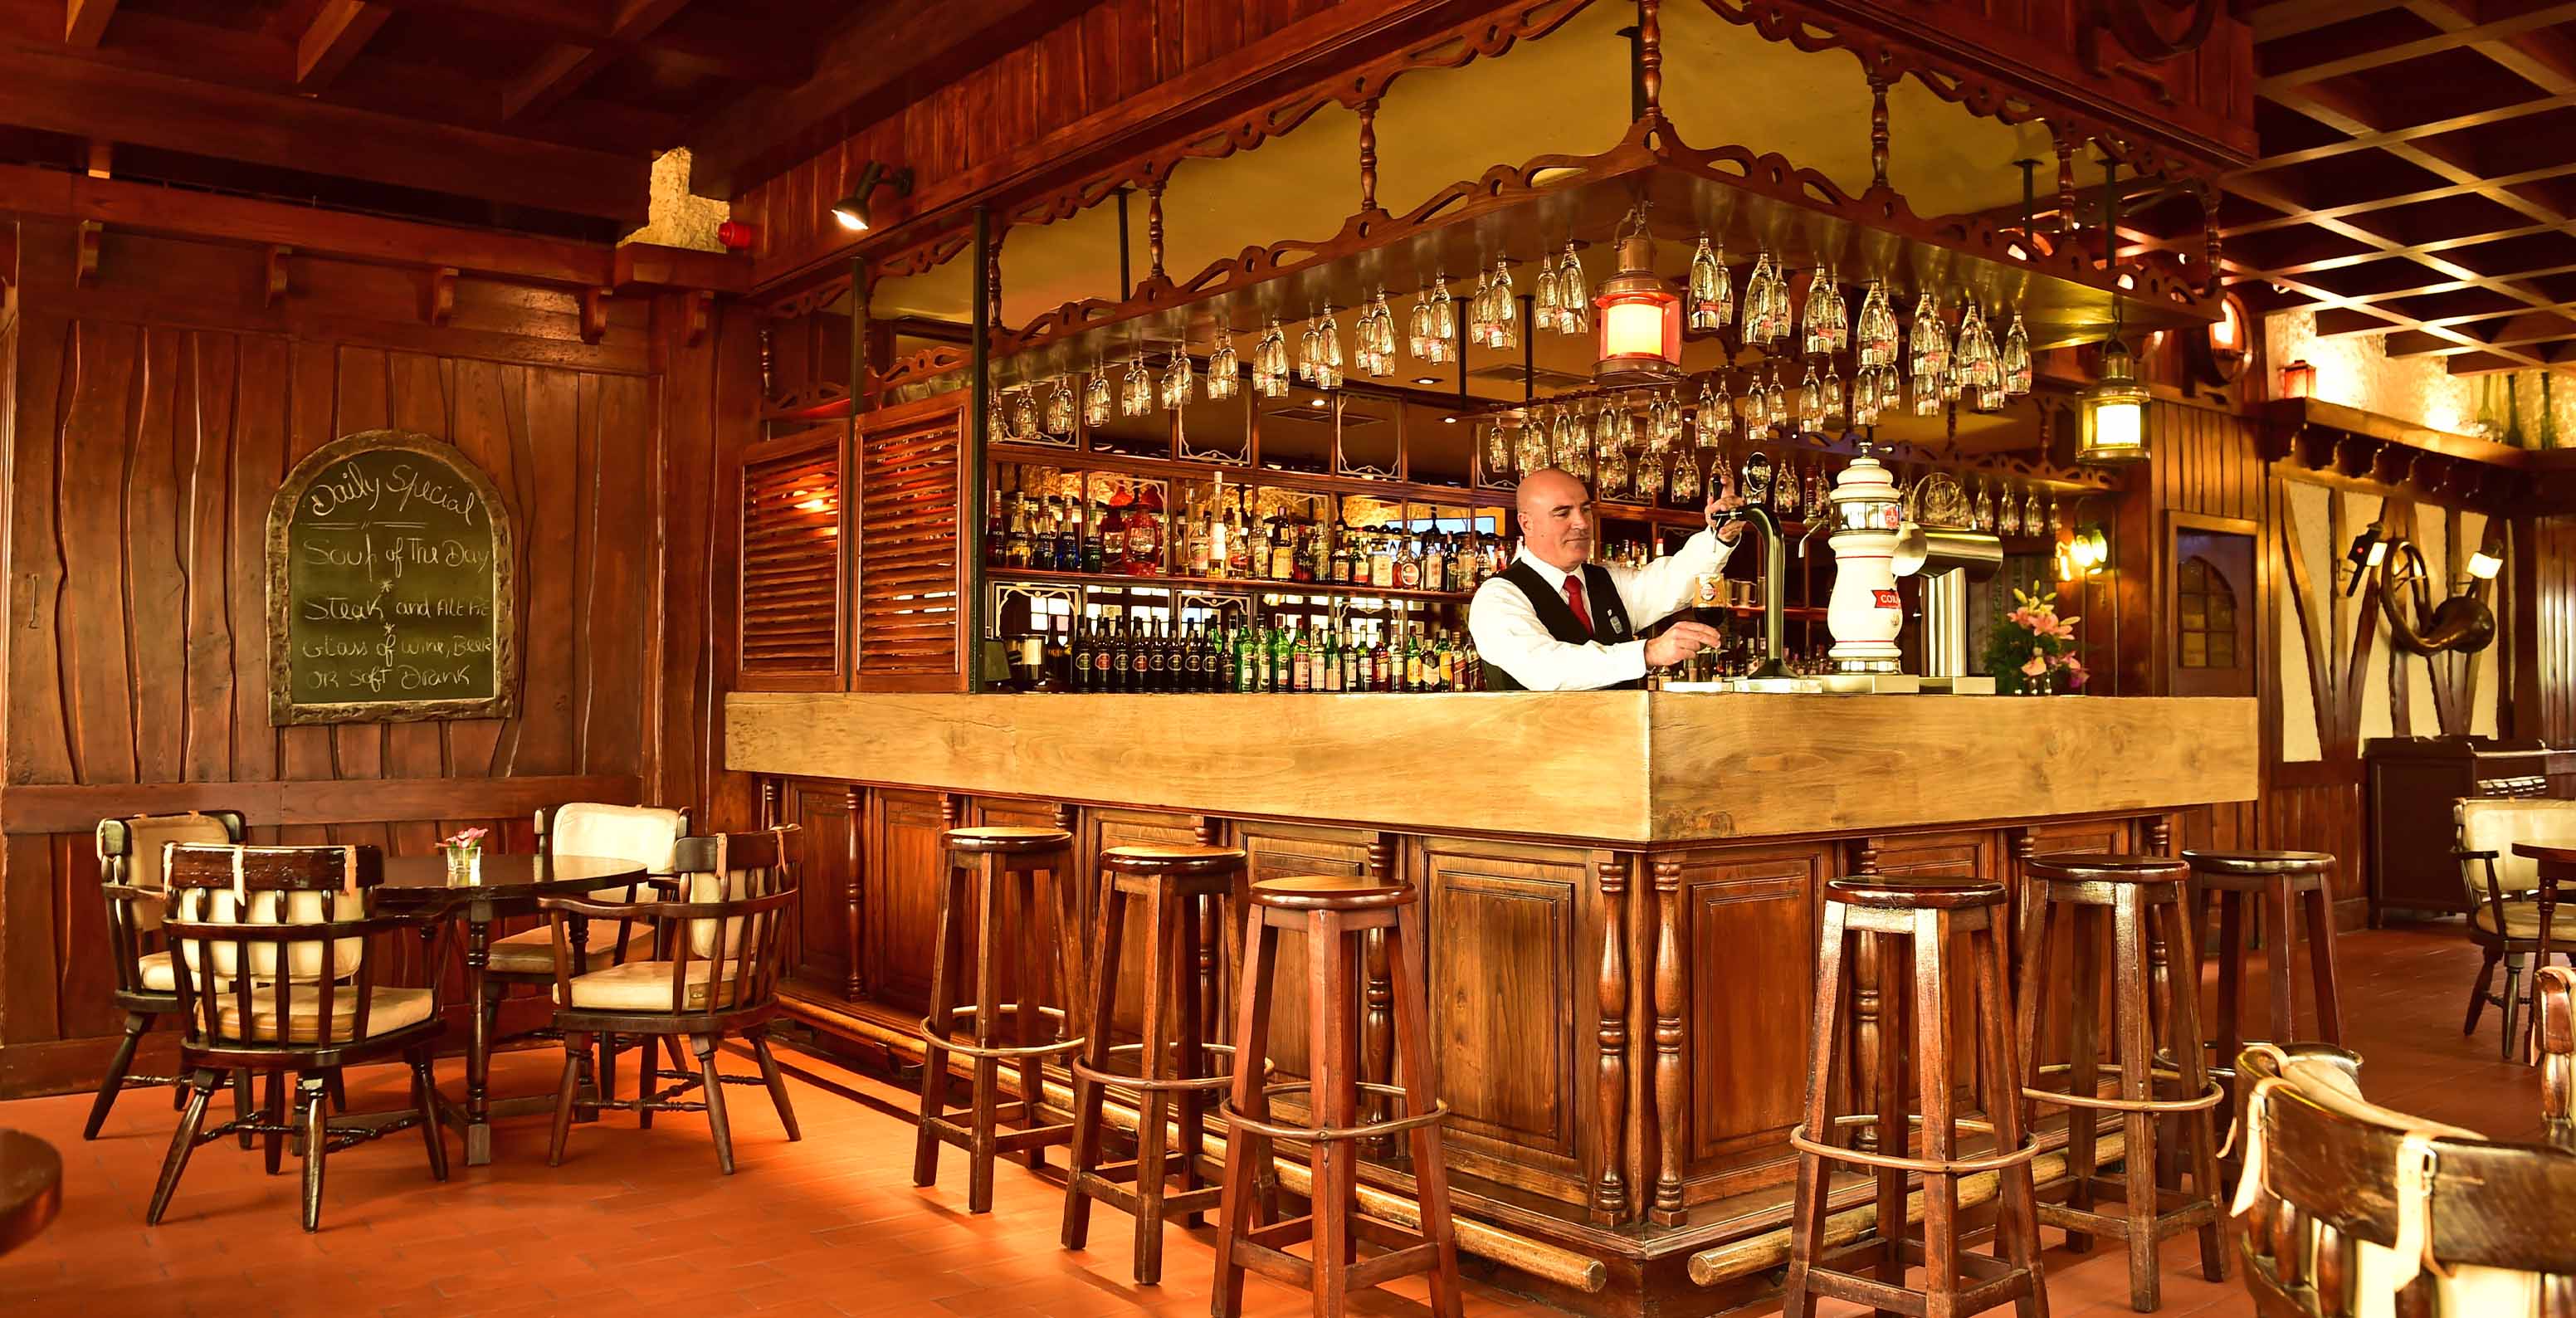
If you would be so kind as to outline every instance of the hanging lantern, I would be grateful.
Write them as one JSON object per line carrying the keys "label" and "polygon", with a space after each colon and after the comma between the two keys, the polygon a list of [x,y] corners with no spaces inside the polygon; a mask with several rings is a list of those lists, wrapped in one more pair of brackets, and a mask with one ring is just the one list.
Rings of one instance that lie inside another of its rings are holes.
{"label": "hanging lantern", "polygon": [[1648,383],[1676,378],[1681,358],[1681,299],[1653,269],[1653,242],[1645,230],[1642,212],[1632,212],[1635,228],[1618,242],[1619,272],[1604,283],[1593,304],[1600,312],[1595,380],[1607,384]]}
{"label": "hanging lantern", "polygon": [[2144,461],[2150,454],[2147,426],[2148,391],[2136,378],[2134,360],[2117,338],[2106,341],[2101,350],[2100,379],[2081,395],[2080,441],[2077,461],[2100,466]]}

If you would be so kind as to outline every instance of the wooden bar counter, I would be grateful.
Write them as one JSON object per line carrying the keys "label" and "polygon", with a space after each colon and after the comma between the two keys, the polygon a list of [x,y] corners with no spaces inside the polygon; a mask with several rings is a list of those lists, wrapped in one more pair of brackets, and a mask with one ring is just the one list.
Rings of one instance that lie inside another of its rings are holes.
{"label": "wooden bar counter", "polygon": [[[794,1005],[819,1030],[897,1051],[926,1000],[941,829],[959,823],[1055,823],[1073,829],[1081,862],[1118,843],[1204,839],[1245,847],[1255,874],[1384,872],[1424,890],[1433,1035],[1466,1252],[1519,1269],[1497,1279],[1591,1313],[1707,1313],[1752,1301],[1776,1283],[1759,1270],[1697,1286],[1685,1274],[1692,1253],[1777,1231],[1786,1215],[1822,883],[1845,872],[2018,878],[2019,858],[2049,850],[2170,850],[2188,811],[2257,795],[2257,703],[2235,699],[1732,695],[1601,692],[1424,696],[1032,695],[733,693],[725,705],[728,766],[760,777],[765,810],[808,831]],[[1389,1052],[1383,960],[1368,965],[1362,1068],[1383,1077]],[[1283,1027],[1304,1010],[1291,946],[1280,980]],[[1303,1074],[1301,1032],[1274,1032],[1280,1070]],[[1374,1161],[1366,1179],[1393,1192],[1410,1189],[1399,1163]],[[1874,1032],[1874,997],[1863,984],[1857,1024]]]}

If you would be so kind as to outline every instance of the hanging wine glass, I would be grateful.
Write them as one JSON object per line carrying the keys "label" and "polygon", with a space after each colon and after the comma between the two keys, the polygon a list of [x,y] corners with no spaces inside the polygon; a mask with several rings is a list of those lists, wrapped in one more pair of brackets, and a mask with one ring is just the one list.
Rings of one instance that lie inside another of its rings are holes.
{"label": "hanging wine glass", "polygon": [[1996,510],[1996,531],[1998,535],[2009,536],[2020,535],[2022,528],[2020,505],[2009,485],[2002,487]]}
{"label": "hanging wine glass", "polygon": [[1803,352],[1813,355],[1831,352],[1833,341],[1829,320],[1831,303],[1828,273],[1821,265],[1811,270],[1805,305],[1801,320],[1800,333]]}
{"label": "hanging wine glass", "polygon": [[1085,425],[1097,428],[1108,424],[1112,418],[1114,405],[1113,391],[1104,360],[1096,359],[1095,369],[1086,386],[1083,415]]}
{"label": "hanging wine glass", "polygon": [[1427,361],[1432,360],[1434,337],[1432,333],[1432,316],[1427,283],[1418,294],[1410,312],[1408,348],[1414,359]]}
{"label": "hanging wine glass", "polygon": [[1899,347],[1899,331],[1888,293],[1883,280],[1873,279],[1865,293],[1858,328],[1856,362],[1863,367],[1890,366],[1896,361]]}
{"label": "hanging wine glass", "polygon": [[1169,411],[1180,411],[1189,405],[1195,394],[1195,381],[1190,361],[1185,352],[1176,352],[1167,367],[1162,380],[1161,393],[1162,406]]}
{"label": "hanging wine glass", "polygon": [[1827,352],[1838,354],[1847,350],[1850,343],[1850,322],[1847,303],[1837,276],[1830,265],[1826,271],[1825,293],[1828,303],[1826,322],[1828,341]]}
{"label": "hanging wine glass", "polygon": [[2020,315],[2016,311],[2001,348],[1999,364],[2004,392],[2010,396],[2027,395],[2032,389],[2034,372],[2029,337]]}
{"label": "hanging wine glass", "polygon": [[1568,335],[1589,333],[1590,293],[1577,254],[1574,242],[1569,238],[1558,264],[1560,306],[1559,331]]}
{"label": "hanging wine glass", "polygon": [[1663,454],[1650,450],[1637,459],[1633,479],[1635,496],[1640,502],[1652,504],[1661,501],[1666,479]]}
{"label": "hanging wine glass", "polygon": [[1555,331],[1559,328],[1558,318],[1561,308],[1557,265],[1542,248],[1538,263],[1538,274],[1533,294],[1532,317],[1532,332]]}
{"label": "hanging wine glass", "polygon": [[2049,529],[2042,511],[2039,493],[2034,489],[2026,493],[2021,520],[2026,535],[2037,536]]}
{"label": "hanging wine glass", "polygon": [[1709,237],[1704,233],[1700,237],[1690,266],[1688,286],[1689,300],[1687,315],[1689,329],[1696,331],[1715,331],[1723,328],[1735,317],[1730,275],[1725,265],[1722,251],[1713,250]]}
{"label": "hanging wine glass", "polygon": [[1441,354],[1434,360],[1447,361],[1457,338],[1458,328],[1454,303],[1442,273],[1436,280],[1431,305],[1431,327]]}
{"label": "hanging wine glass", "polygon": [[1015,392],[1012,414],[1011,432],[1013,437],[1022,440],[1034,440],[1041,437],[1041,428],[1034,386],[1025,386]]}
{"label": "hanging wine glass", "polygon": [[1498,472],[1508,470],[1512,454],[1512,447],[1504,426],[1498,421],[1485,423],[1480,427],[1484,444],[1486,470]]}
{"label": "hanging wine glass", "polygon": [[1789,420],[1790,410],[1787,392],[1778,379],[1777,366],[1773,365],[1766,384],[1765,413],[1766,421],[1775,428],[1785,426]]}
{"label": "hanging wine glass", "polygon": [[1701,477],[1698,457],[1688,451],[1676,455],[1670,482],[1671,493],[1675,501],[1684,503],[1697,501],[1701,495]]}
{"label": "hanging wine glass", "polygon": [[1625,449],[1614,442],[1601,452],[1599,460],[1599,490],[1601,494],[1615,498],[1624,496],[1629,486],[1629,460]]}
{"label": "hanging wine glass", "polygon": [[1329,305],[1324,311],[1318,330],[1320,341],[1317,381],[1319,387],[1327,389],[1339,388],[1344,381],[1345,358],[1337,322]]}
{"label": "hanging wine glass", "polygon": [[1228,327],[1220,326],[1216,346],[1209,357],[1206,370],[1208,393],[1211,399],[1221,401],[1235,397],[1239,388],[1240,362]]}
{"label": "hanging wine glass", "polygon": [[1992,489],[1984,478],[1978,480],[1978,491],[1972,508],[1973,529],[1991,533],[1997,531],[1998,524]]}
{"label": "hanging wine glass", "polygon": [[1518,345],[1519,337],[1517,295],[1512,281],[1508,261],[1498,258],[1495,269],[1489,332],[1492,348],[1511,349]]}
{"label": "hanging wine glass", "polygon": [[1314,384],[1321,359],[1320,346],[1320,331],[1315,317],[1310,317],[1298,340],[1294,369],[1295,379],[1305,383]]}
{"label": "hanging wine glass", "polygon": [[1144,364],[1141,345],[1122,378],[1119,399],[1119,412],[1122,417],[1142,417],[1152,410],[1154,395],[1152,378]]}
{"label": "hanging wine glass", "polygon": [[1769,289],[1776,275],[1767,246],[1758,252],[1757,260],[1748,277],[1741,309],[1740,338],[1748,346],[1765,346],[1771,341],[1768,321]]}
{"label": "hanging wine glass", "polygon": [[2047,502],[2045,525],[2048,533],[2053,535],[2063,532],[2064,526],[2060,508],[2052,493]]}
{"label": "hanging wine glass", "polygon": [[1951,343],[1947,327],[1941,318],[1937,303],[1931,292],[1927,289],[1919,300],[1913,321],[1910,354],[1913,375],[1930,377],[1936,383],[1949,368],[1951,356]]}
{"label": "hanging wine glass", "polygon": [[1071,382],[1061,376],[1049,382],[1050,389],[1044,413],[1044,427],[1047,432],[1060,435],[1070,434],[1075,427],[1077,402]]}
{"label": "hanging wine glass", "polygon": [[1516,459],[1519,470],[1525,474],[1549,465],[1548,440],[1548,428],[1543,417],[1535,417],[1518,429]]}
{"label": "hanging wine glass", "polygon": [[1814,366],[1811,362],[1801,383],[1796,408],[1798,423],[1803,432],[1817,433],[1822,431],[1825,419],[1822,386]]}
{"label": "hanging wine glass", "polygon": [[1488,340],[1493,327],[1492,312],[1492,287],[1490,273],[1479,270],[1476,290],[1468,304],[1468,341],[1475,346],[1495,346]]}
{"label": "hanging wine glass", "polygon": [[1005,399],[1001,394],[996,394],[989,400],[986,422],[986,434],[989,439],[1007,441],[1012,437]]}
{"label": "hanging wine glass", "polygon": [[1827,425],[1840,424],[1846,415],[1846,400],[1844,384],[1830,359],[1821,384],[1822,392],[1822,408]]}
{"label": "hanging wine glass", "polygon": [[1274,317],[1269,323],[1261,339],[1257,341],[1252,366],[1253,383],[1256,394],[1263,397],[1277,397],[1285,394],[1288,374],[1287,352],[1283,331]]}

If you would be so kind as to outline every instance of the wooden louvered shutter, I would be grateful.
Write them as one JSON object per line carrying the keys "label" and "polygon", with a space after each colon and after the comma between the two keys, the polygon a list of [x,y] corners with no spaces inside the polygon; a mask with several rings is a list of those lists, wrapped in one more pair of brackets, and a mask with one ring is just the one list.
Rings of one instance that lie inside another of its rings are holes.
{"label": "wooden louvered shutter", "polygon": [[863,415],[858,436],[856,660],[854,690],[963,692],[968,687],[961,604],[967,581],[962,544],[964,390]]}
{"label": "wooden louvered shutter", "polygon": [[842,511],[841,447],[845,426],[833,424],[757,444],[745,458],[742,481],[742,556],[740,656],[741,687],[752,690],[837,690],[842,686],[841,575]]}

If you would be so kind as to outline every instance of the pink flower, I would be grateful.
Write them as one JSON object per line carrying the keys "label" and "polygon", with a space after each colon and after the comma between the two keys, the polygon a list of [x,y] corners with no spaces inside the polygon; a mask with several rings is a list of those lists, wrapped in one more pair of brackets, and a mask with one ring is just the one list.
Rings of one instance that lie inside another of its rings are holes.
{"label": "pink flower", "polygon": [[2088,675],[2085,669],[2079,664],[2069,663],[2068,670],[2070,675],[2067,684],[2069,691],[2082,689],[2086,683]]}
{"label": "pink flower", "polygon": [[463,830],[442,840],[442,845],[454,847],[470,847],[479,846],[481,842],[489,833],[489,829],[477,827]]}
{"label": "pink flower", "polygon": [[2031,659],[2024,664],[2020,670],[2025,676],[2036,677],[2046,672],[2048,668],[2047,656],[2034,649]]}

